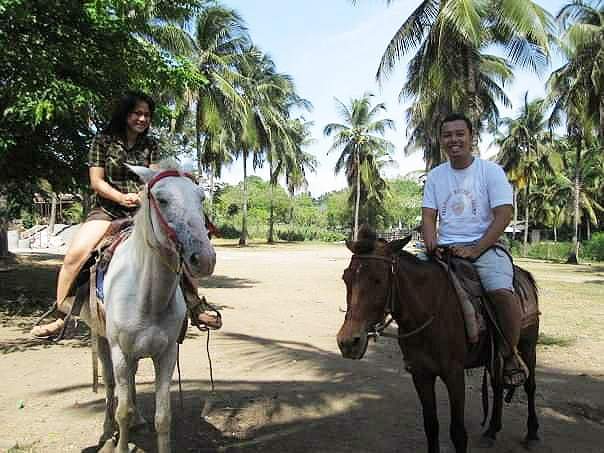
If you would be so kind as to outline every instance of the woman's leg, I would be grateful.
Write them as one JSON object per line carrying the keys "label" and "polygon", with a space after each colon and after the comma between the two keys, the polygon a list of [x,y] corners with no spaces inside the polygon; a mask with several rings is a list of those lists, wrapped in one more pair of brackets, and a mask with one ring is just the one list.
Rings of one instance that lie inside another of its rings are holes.
{"label": "woman's leg", "polygon": [[80,228],[74,237],[70,246],[67,251],[58,277],[57,286],[56,299],[58,306],[59,318],[54,322],[34,327],[31,333],[35,336],[51,336],[57,334],[63,326],[63,320],[64,314],[61,310],[61,304],[68,294],[71,284],[93,249],[98,243],[105,233],[110,224],[110,221],[104,220],[91,220],[84,223]]}

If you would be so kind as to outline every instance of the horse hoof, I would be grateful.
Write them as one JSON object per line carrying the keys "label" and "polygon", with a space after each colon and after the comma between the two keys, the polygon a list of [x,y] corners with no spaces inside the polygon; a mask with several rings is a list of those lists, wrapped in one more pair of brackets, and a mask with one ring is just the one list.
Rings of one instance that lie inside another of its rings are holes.
{"label": "horse hoof", "polygon": [[478,445],[479,448],[490,448],[494,447],[495,443],[495,439],[491,437],[484,435],[483,434],[480,438]]}
{"label": "horse hoof", "polygon": [[530,451],[531,450],[535,449],[540,443],[540,442],[539,438],[532,439],[526,438],[525,438],[522,444],[525,449]]}

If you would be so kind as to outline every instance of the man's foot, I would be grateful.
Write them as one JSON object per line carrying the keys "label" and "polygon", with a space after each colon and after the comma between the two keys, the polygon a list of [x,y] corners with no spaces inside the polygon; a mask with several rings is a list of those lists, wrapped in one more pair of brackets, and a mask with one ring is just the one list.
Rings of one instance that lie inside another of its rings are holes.
{"label": "man's foot", "polygon": [[515,354],[505,360],[503,374],[503,383],[505,387],[516,387],[522,385],[528,379],[529,371],[523,360],[516,354]]}
{"label": "man's foot", "polygon": [[35,325],[29,333],[36,338],[42,339],[46,339],[57,336],[61,331],[64,325],[64,319],[59,318],[54,321],[50,323],[36,326]]}

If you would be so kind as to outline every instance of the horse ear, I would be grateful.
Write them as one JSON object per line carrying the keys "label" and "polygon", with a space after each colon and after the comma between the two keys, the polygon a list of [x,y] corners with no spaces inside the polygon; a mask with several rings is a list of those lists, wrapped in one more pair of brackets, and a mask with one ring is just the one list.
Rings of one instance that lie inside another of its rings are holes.
{"label": "horse ear", "polygon": [[385,249],[389,254],[393,254],[398,252],[402,250],[410,241],[412,237],[412,235],[408,235],[402,239],[394,240],[386,244]]}
{"label": "horse ear", "polygon": [[126,164],[125,165],[140,178],[142,182],[147,183],[157,174],[157,171],[148,168],[143,166],[137,166]]}

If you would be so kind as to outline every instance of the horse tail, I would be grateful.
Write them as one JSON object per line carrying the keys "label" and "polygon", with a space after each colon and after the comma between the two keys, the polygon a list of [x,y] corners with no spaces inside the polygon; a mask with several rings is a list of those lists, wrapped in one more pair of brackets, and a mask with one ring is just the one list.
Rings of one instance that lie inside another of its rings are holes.
{"label": "horse tail", "polygon": [[481,391],[483,415],[483,418],[480,426],[484,426],[486,422],[488,416],[489,408],[488,385],[487,378],[487,368],[485,365],[483,372]]}

